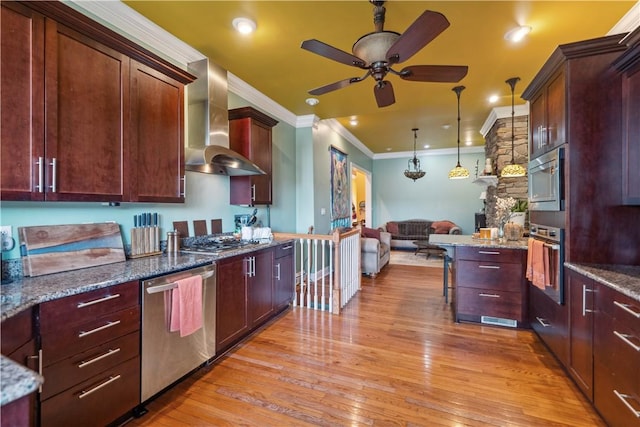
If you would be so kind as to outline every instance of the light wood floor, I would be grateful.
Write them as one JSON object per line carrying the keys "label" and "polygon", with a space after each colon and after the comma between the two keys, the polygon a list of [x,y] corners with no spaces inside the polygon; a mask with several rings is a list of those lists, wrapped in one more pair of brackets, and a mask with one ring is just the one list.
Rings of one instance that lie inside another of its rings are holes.
{"label": "light wood floor", "polygon": [[363,289],[340,316],[293,308],[213,365],[202,369],[147,405],[148,413],[127,426],[478,426],[601,426],[605,425],[557,363],[531,331],[453,323],[451,310],[442,297],[442,269],[396,265],[389,265],[374,279],[363,278]]}

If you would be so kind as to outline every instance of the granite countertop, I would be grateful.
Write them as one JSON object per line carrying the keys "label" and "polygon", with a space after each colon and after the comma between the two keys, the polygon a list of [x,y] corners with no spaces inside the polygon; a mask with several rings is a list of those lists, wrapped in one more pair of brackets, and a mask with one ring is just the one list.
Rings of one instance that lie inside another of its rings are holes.
{"label": "granite countertop", "polygon": [[563,265],[568,268],[586,276],[623,294],[640,302],[640,266],[607,264],[588,264],[567,262]]}
{"label": "granite countertop", "polygon": [[429,243],[441,246],[465,246],[489,248],[517,249],[526,250],[528,249],[527,239],[522,239],[515,241],[509,241],[505,239],[484,239],[474,238],[470,235],[429,234]]}
{"label": "granite countertop", "polygon": [[[275,241],[244,247],[234,250],[230,250],[219,256],[181,253],[169,255],[165,254],[135,259],[94,267],[34,277],[17,278],[11,283],[0,286],[0,312],[2,321],[40,303],[57,299],[134,280],[139,280],[206,265],[221,259],[279,245],[287,241]],[[0,356],[0,405],[3,405],[35,391],[44,380],[41,376],[25,367],[18,364],[3,356]]]}

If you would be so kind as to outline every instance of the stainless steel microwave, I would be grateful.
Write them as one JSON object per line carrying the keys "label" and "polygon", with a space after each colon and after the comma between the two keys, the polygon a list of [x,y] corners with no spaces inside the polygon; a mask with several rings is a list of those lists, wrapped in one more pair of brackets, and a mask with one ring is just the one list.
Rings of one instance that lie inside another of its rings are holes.
{"label": "stainless steel microwave", "polygon": [[529,208],[532,211],[564,211],[564,165],[565,147],[559,147],[532,160],[530,160],[528,168]]}

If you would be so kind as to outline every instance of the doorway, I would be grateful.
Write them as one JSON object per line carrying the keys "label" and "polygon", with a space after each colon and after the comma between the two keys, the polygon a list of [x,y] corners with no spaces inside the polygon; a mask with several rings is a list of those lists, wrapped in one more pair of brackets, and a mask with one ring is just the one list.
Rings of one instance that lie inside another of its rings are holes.
{"label": "doorway", "polygon": [[352,203],[352,220],[353,225],[359,224],[363,226],[372,227],[371,191],[371,173],[363,168],[351,162],[350,167]]}

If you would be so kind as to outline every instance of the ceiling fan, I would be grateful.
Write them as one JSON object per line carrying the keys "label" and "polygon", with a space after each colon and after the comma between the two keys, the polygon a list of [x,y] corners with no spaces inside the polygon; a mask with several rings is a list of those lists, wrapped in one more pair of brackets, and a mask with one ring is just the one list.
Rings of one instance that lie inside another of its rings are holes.
{"label": "ceiling fan", "polygon": [[393,70],[392,66],[407,60],[429,43],[450,25],[445,16],[438,12],[426,10],[411,24],[403,34],[384,30],[385,13],[384,0],[369,0],[374,6],[374,19],[375,31],[359,38],[353,45],[351,54],[315,39],[305,40],[300,47],[311,52],[341,63],[367,70],[363,77],[353,77],[310,90],[310,95],[320,95],[343,88],[372,76],[375,80],[374,93],[378,107],[385,107],[396,103],[392,83],[384,78],[389,73],[394,74],[405,80],[428,82],[458,82],[467,74],[468,66],[436,65],[416,65],[406,67],[399,71]]}

